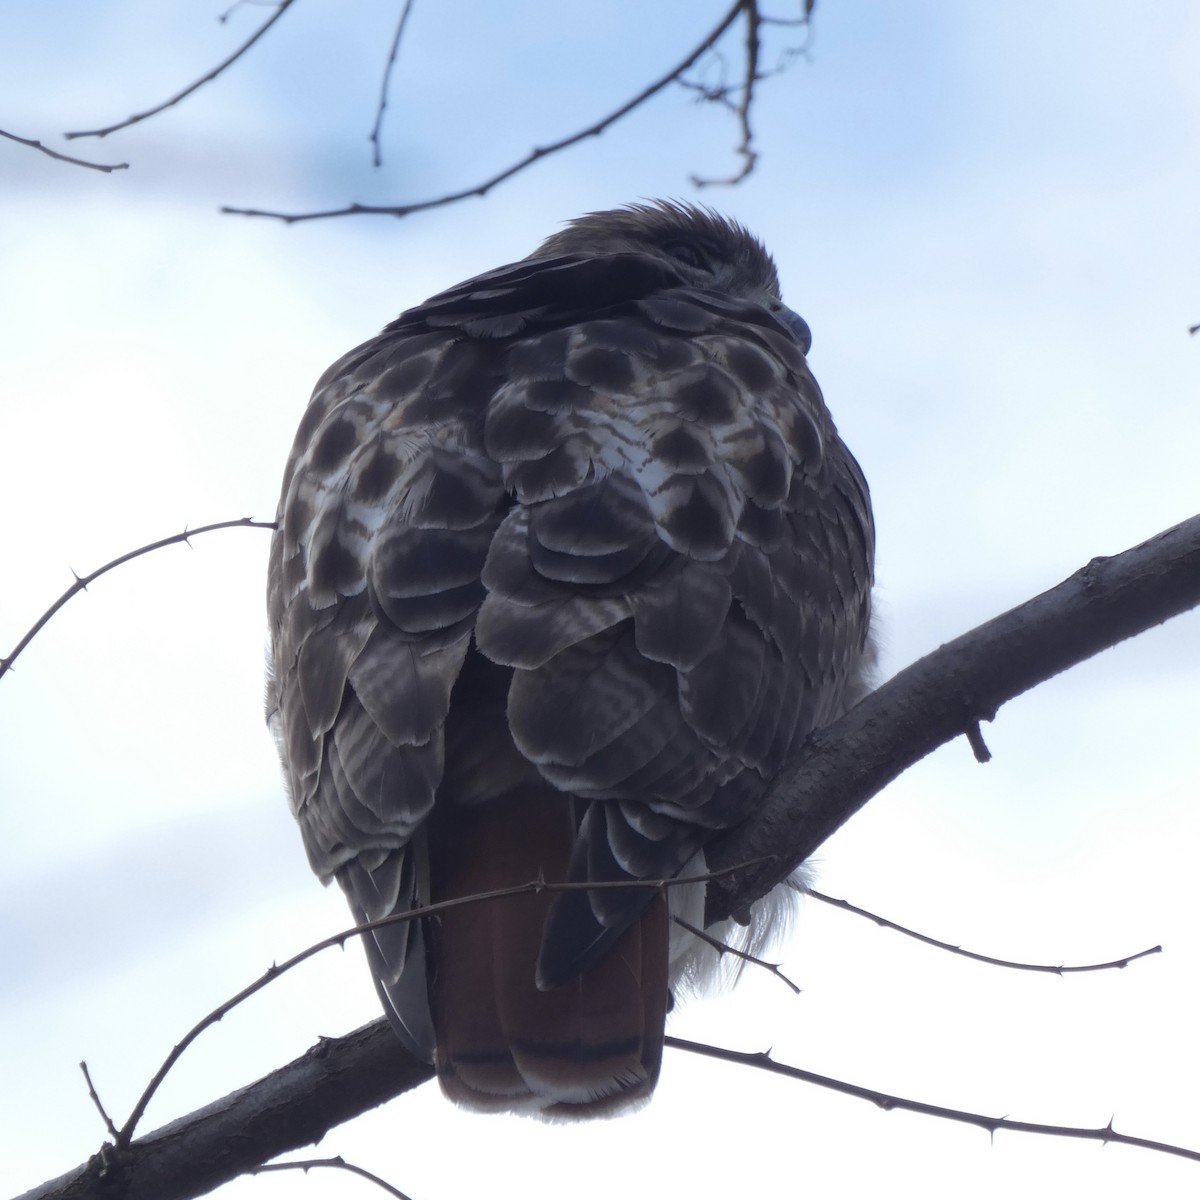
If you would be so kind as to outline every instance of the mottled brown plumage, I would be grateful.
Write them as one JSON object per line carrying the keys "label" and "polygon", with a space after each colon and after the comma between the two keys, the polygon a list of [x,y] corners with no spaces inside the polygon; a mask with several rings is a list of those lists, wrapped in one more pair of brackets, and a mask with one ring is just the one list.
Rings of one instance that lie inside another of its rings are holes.
{"label": "mottled brown plumage", "polygon": [[[269,700],[295,812],[314,871],[339,881],[360,920],[530,881],[623,882],[667,878],[702,867],[707,841],[752,814],[772,775],[862,688],[867,652],[874,535],[866,483],[835,429],[807,365],[808,327],[781,303],[774,263],[742,227],[689,205],[656,204],[588,215],[548,239],[530,258],[474,278],[417,306],[331,367],[317,384],[287,465],[270,565],[271,682]],[[658,1074],[670,981],[694,969],[695,947],[669,946],[667,903],[656,889],[631,887],[535,894],[467,906],[379,930],[365,942],[385,1009],[410,1049],[436,1063],[446,1093],[475,1107],[590,1115],[648,1096]],[[694,918],[703,896],[683,887],[668,894]]]}

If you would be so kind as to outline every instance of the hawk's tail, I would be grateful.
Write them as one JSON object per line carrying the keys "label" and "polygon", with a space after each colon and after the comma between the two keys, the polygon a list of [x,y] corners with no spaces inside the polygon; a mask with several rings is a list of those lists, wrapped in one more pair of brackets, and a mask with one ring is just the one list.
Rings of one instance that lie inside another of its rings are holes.
{"label": "hawk's tail", "polygon": [[[668,1003],[668,914],[665,899],[659,894],[592,967],[557,987],[542,991],[534,983],[546,916],[556,892],[538,890],[446,909],[438,918],[436,974],[430,986],[440,1082],[447,1096],[468,1107],[579,1117],[603,1114],[649,1096],[659,1073]],[[545,880],[565,879],[574,830],[563,795],[532,785],[476,807],[446,806],[431,837],[454,851],[442,854],[431,844],[434,901],[473,895]]]}

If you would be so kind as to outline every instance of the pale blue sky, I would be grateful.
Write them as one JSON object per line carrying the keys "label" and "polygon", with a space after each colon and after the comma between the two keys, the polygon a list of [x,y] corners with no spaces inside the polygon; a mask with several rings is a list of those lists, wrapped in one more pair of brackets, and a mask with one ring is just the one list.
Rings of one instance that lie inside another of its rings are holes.
{"label": "pale blue sky", "polygon": [[[101,142],[59,143],[60,130],[109,122],[157,101],[216,62],[271,10],[244,4],[223,27],[218,4],[10,0],[0,18],[0,127],[132,170],[102,177],[0,141],[0,646],[6,651],[71,576],[189,523],[273,513],[285,454],[312,383],[330,361],[432,291],[524,254],[567,217],[646,196],[694,196],[687,177],[733,169],[734,123],[673,90],[611,132],[517,178],[488,198],[417,216],[283,226],[217,215],[220,203],[296,208],[418,199],[475,182],[529,149],[587,124],[683,56],[725,3],[416,3],[385,126],[386,168],[371,169],[367,136],[396,5],[299,3],[227,77],[160,118]],[[757,230],[779,261],[786,297],[814,329],[813,368],[875,495],[886,673],[1062,578],[1095,555],[1116,552],[1197,511],[1200,345],[1185,329],[1200,318],[1200,14],[1191,3],[821,3],[809,58],[762,87],[755,117],[762,163],[743,187],[700,195]],[[986,734],[996,761],[980,769],[961,743],[944,748],[889,789],[823,848],[818,885],[932,934],[997,954],[1051,961],[1104,959],[1162,941],[1169,953],[1112,976],[1025,977],[951,960],[811,903],[784,955],[801,997],[764,978],[679,1014],[678,1033],[776,1053],[786,1061],[927,1101],[1061,1124],[1103,1125],[1200,1146],[1194,1001],[1200,977],[1193,862],[1200,831],[1195,743],[1200,621],[1194,614],[1103,656],[1007,707]],[[103,1136],[75,1066],[86,1057],[109,1107],[122,1114],[180,1033],[268,965],[345,923],[343,904],[308,875],[260,715],[266,534],[235,531],[132,563],[71,603],[0,684],[0,1021],[0,1194],[29,1187],[87,1157]],[[420,1200],[658,1192],[956,1196],[1194,1194],[1200,1168],[1142,1152],[956,1128],[672,1054],[652,1107],[621,1122],[571,1129],[459,1114],[427,1087],[330,1136],[319,1151],[359,1160]],[[159,1125],[377,1013],[365,968],[349,951],[313,965],[230,1017],[183,1061],[146,1119]],[[330,1176],[240,1180],[227,1197],[340,1196],[363,1185]]]}

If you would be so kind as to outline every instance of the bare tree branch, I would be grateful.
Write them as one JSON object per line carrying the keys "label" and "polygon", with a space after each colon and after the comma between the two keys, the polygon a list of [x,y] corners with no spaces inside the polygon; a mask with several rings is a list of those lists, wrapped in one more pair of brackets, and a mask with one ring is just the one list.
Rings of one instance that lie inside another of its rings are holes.
{"label": "bare tree branch", "polygon": [[391,75],[397,60],[398,52],[413,5],[414,0],[404,0],[404,5],[395,32],[383,74],[375,122],[369,139],[373,148],[373,164],[376,168],[382,165],[380,138],[385,109],[387,109]]}
{"label": "bare tree branch", "polygon": [[[712,49],[741,16],[746,19],[745,70],[736,104],[730,98],[732,89],[720,88],[716,93],[698,86],[702,99],[720,101],[735,112],[742,133],[736,152],[743,162],[739,170],[724,178],[692,176],[691,181],[697,187],[738,184],[752,172],[757,161],[750,118],[756,84],[775,72],[762,72],[759,67],[762,46],[761,31],[765,25],[807,25],[814,5],[810,0],[803,2],[803,16],[792,20],[764,16],[758,0],[736,0],[727,13],[682,62],[626,102],[587,127],[557,141],[532,149],[522,158],[478,184],[428,200],[396,205],[368,205],[353,203],[337,209],[290,213],[273,210],[225,206],[220,211],[226,214],[269,218],[289,223],[355,215],[386,215],[401,217],[475,197],[480,197],[541,160],[602,133],[673,83],[696,88],[684,74]],[[219,76],[248,52],[289,9],[295,0],[279,0],[274,13],[232,54],[167,100],[111,125],[66,133],[66,138],[102,137],[140,123],[176,105]],[[414,0],[404,0],[382,77],[375,122],[370,136],[375,167],[382,164],[381,130],[388,99],[391,77]],[[101,166],[58,154],[36,142],[14,138],[57,158],[106,171],[129,165]]]}
{"label": "bare tree branch", "polygon": [[939,940],[894,922],[844,900],[831,897],[811,888],[805,888],[806,895],[825,904],[868,919],[880,926],[900,933],[923,943],[965,958],[1000,967],[1024,971],[1062,975],[1124,968],[1134,961],[1162,952],[1162,945],[1157,945],[1109,962],[1080,965],[1044,965],[1007,960],[971,951],[959,946]]}
{"label": "bare tree branch", "polygon": [[[1114,557],[1094,560],[1064,583],[967,634],[914,664],[809,742],[802,764],[779,779],[753,824],[725,838],[708,858],[716,869],[766,852],[771,865],[745,867],[732,889],[723,877],[709,882],[709,921],[743,909],[777,882],[868,799],[906,767],[1012,697],[1092,655],[1200,604],[1200,515]],[[118,1153],[112,1145],[75,1170],[26,1194],[21,1200],[169,1200],[198,1195],[277,1155],[321,1139],[328,1129],[431,1078],[432,1068],[409,1058],[383,1019],[345,1038],[325,1041],[304,1057],[240,1091],[133,1143]],[[709,1048],[699,1052],[784,1073],[894,1107],[1000,1129],[1121,1142],[1197,1160],[1199,1152],[1114,1132],[1009,1121],[920,1104],[776,1064],[765,1057]],[[671,1046],[692,1050],[694,1045],[669,1038]]]}
{"label": "bare tree branch", "polygon": [[1115,1132],[1111,1121],[1104,1127],[1090,1128],[1032,1123],[997,1117],[925,1103],[845,1082],[775,1061],[768,1053],[746,1053],[669,1037],[665,1041],[670,1047],[706,1057],[764,1070],[869,1101],[886,1110],[905,1110],[941,1119],[974,1125],[992,1134],[1001,1130],[1134,1146],[1200,1162],[1200,1150]]}
{"label": "bare tree branch", "polygon": [[128,169],[130,164],[126,162],[114,164],[102,164],[84,160],[58,152],[46,146],[38,140],[25,138],[4,130],[0,129],[0,137],[4,138],[28,147],[33,148],[54,159],[71,164],[106,173]]}
{"label": "bare tree branch", "polygon": [[199,1196],[285,1152],[319,1141],[330,1129],[432,1078],[432,1068],[410,1057],[383,1018],[344,1037],[321,1040],[303,1056],[258,1081],[140,1139],[119,1153],[110,1145],[77,1168],[24,1194],[19,1200],[176,1200]]}
{"label": "bare tree branch", "polygon": [[22,637],[13,650],[6,658],[0,658],[0,679],[10,670],[18,657],[45,626],[74,596],[87,589],[90,584],[111,570],[135,558],[170,545],[189,542],[191,537],[217,530],[239,527],[274,530],[275,522],[263,522],[247,517],[207,525],[183,531],[125,553],[85,576],[75,575],[75,581],[41,616]]}
{"label": "bare tree branch", "polygon": [[204,85],[214,80],[239,59],[283,16],[295,0],[279,0],[276,12],[247,40],[231,55],[191,84],[165,101],[151,108],[133,115],[120,122],[101,128],[80,131],[68,132],[63,136],[69,139],[88,137],[103,138],[114,132],[131,126],[147,119],[179,103]]}
{"label": "bare tree branch", "polygon": [[482,197],[494,188],[543,159],[591,137],[597,136],[674,82],[711,48],[744,12],[757,12],[757,0],[736,0],[730,10],[680,64],[648,86],[630,100],[586,128],[558,141],[533,149],[523,158],[479,184],[429,200],[400,205],[378,206],[354,203],[338,209],[296,213],[226,206],[219,210],[224,214],[275,219],[287,224],[353,215],[385,215],[400,217],[446,205],[471,197]]}
{"label": "bare tree branch", "polygon": [[309,1170],[324,1168],[341,1170],[358,1176],[367,1180],[398,1200],[411,1200],[406,1194],[379,1176],[355,1164],[348,1162],[339,1155],[331,1158],[321,1159],[311,1159],[265,1164],[245,1173],[252,1175],[293,1170],[300,1170],[307,1174]]}
{"label": "bare tree branch", "polygon": [[[133,1143],[119,1155],[109,1147],[73,1171],[28,1192],[15,1200],[182,1200],[198,1196],[288,1150],[320,1140],[329,1129],[431,1079],[433,1069],[410,1058],[383,1018],[343,1038],[322,1040],[305,1055],[259,1081]],[[1129,1145],[1200,1162],[1199,1150],[1117,1132],[1113,1127],[1087,1128],[1016,1121],[912,1100],[774,1061],[768,1054],[740,1052],[668,1037],[668,1047],[781,1075],[869,1101],[887,1110],[899,1109],[976,1126],[993,1133],[1000,1130]]]}
{"label": "bare tree branch", "polygon": [[750,113],[753,102],[755,85],[761,77],[758,68],[760,48],[760,15],[756,4],[750,4],[746,10],[746,62],[740,101],[735,109],[741,132],[741,140],[735,151],[743,160],[740,170],[724,178],[707,178],[693,174],[690,178],[691,183],[698,188],[720,184],[733,186],[745,179],[754,169],[758,156],[753,147],[753,134],[750,122]]}
{"label": "bare tree branch", "polygon": [[706,851],[710,867],[773,856],[768,865],[716,881],[708,889],[706,925],[742,912],[779,882],[886,785],[941,744],[963,734],[980,719],[992,720],[1001,704],[1090,657],[1200,604],[1200,515],[1114,557],[1096,558],[1061,584],[951,642],[903,670],[832,725],[811,735],[798,762],[778,776],[752,821],[724,836]]}

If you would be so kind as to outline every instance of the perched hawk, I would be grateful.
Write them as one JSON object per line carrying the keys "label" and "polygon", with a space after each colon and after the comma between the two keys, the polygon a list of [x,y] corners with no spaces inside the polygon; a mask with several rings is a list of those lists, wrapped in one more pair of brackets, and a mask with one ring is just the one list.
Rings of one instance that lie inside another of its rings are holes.
{"label": "perched hawk", "polygon": [[747,230],[705,209],[660,203],[589,214],[548,239],[529,258],[476,277],[411,309],[331,367],[316,385],[287,463],[270,560],[271,715],[308,858],[322,880],[337,879],[360,922],[543,879],[609,885],[523,894],[462,905],[379,929],[364,941],[384,1008],[406,1046],[435,1065],[445,1093],[471,1107],[585,1116],[646,1098],[656,1084],[672,986],[713,950],[671,925],[672,912],[702,922],[703,888],[635,886],[703,870],[706,843],[752,814],[772,777],[815,728],[837,716],[862,690],[867,647],[874,532],[866,482],[836,431],[805,359],[811,339],[804,321],[782,304],[774,262]]}

